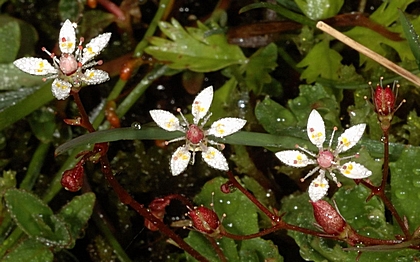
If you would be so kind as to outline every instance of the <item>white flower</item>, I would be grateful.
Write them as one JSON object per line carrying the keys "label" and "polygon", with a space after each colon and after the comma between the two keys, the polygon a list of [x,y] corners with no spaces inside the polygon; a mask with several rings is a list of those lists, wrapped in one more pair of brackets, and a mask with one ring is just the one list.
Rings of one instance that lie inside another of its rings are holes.
{"label": "white flower", "polygon": [[[207,114],[213,99],[213,87],[209,86],[199,93],[193,102],[192,107],[193,123],[189,124],[178,108],[185,125],[181,125],[179,119],[173,114],[167,111],[161,110],[150,110],[151,116],[158,126],[168,131],[181,131],[186,135],[167,142],[167,144],[175,141],[186,140],[186,143],[178,148],[172,155],[170,166],[172,174],[176,176],[183,172],[187,167],[189,163],[194,164],[195,156],[195,151],[202,151],[202,158],[208,165],[216,169],[227,171],[225,170],[229,170],[227,160],[219,150],[206,144],[224,146],[213,141],[207,139],[207,135],[212,135],[216,137],[224,137],[239,131],[245,125],[246,120],[235,118],[223,118],[213,123],[209,129],[204,130],[203,127],[211,115]],[[190,150],[192,153],[192,161],[191,156]],[[198,124],[202,120],[201,125]]]}
{"label": "white flower", "polygon": [[[351,158],[354,156],[340,158],[339,154],[348,150],[354,146],[361,138],[365,130],[366,124],[360,124],[353,126],[345,131],[338,139],[338,144],[335,150],[330,149],[336,128],[334,128],[332,136],[330,140],[328,148],[322,148],[326,138],[324,122],[321,116],[316,110],[313,109],[308,119],[307,129],[307,133],[310,140],[319,150],[318,155],[298,146],[296,147],[300,150],[289,150],[277,152],[276,155],[283,163],[293,167],[304,167],[315,163],[317,166],[301,179],[302,182],[307,178],[319,170],[319,176],[311,182],[308,191],[310,197],[313,202],[317,201],[327,194],[328,188],[328,182],[324,176],[327,170],[337,186],[341,186],[333,172],[334,170],[338,170],[346,177],[352,179],[362,179],[370,176],[372,172],[362,165],[351,161],[344,164],[340,164],[340,160]],[[308,155],[314,158],[314,159],[309,158]]]}
{"label": "white flower", "polygon": [[59,47],[61,51],[61,55],[59,59],[52,53],[43,48],[41,49],[48,54],[53,59],[53,66],[47,60],[39,58],[21,58],[14,61],[14,65],[24,72],[34,75],[46,76],[43,80],[55,78],[52,84],[52,92],[55,97],[60,100],[66,99],[69,95],[72,88],[79,89],[84,84],[89,85],[100,84],[110,79],[108,73],[102,70],[94,69],[86,69],[98,64],[102,64],[102,61],[91,61],[95,56],[99,54],[108,43],[112,33],[104,33],[94,38],[83,49],[82,45],[84,38],[80,39],[79,45],[76,45],[76,40],[75,25],[67,19],[60,30],[59,37]]}

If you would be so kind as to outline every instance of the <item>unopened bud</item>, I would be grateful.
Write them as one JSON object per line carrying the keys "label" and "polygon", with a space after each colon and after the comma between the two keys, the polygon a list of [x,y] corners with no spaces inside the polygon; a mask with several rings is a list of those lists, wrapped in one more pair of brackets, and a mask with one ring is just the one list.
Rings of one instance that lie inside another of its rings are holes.
{"label": "unopened bud", "polygon": [[192,210],[188,212],[188,215],[191,219],[194,227],[197,231],[208,234],[217,234],[219,233],[220,221],[216,213],[212,210],[208,208],[201,206],[200,207],[196,207]]}
{"label": "unopened bud", "polygon": [[84,174],[84,169],[83,165],[84,164],[78,163],[73,169],[67,170],[63,173],[61,181],[61,185],[67,190],[72,192],[76,192],[80,190],[83,184]]}
{"label": "unopened bud", "polygon": [[319,225],[325,232],[329,234],[338,235],[344,231],[346,227],[346,222],[336,209],[327,202],[323,200],[319,200],[314,202],[310,201],[313,207],[314,211],[314,215],[315,219]]}

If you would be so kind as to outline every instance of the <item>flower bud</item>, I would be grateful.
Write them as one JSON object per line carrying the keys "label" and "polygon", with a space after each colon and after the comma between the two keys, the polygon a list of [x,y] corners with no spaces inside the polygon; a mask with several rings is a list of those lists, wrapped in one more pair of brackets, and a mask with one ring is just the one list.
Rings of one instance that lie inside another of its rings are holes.
{"label": "flower bud", "polygon": [[384,86],[378,84],[374,92],[373,103],[374,101],[375,111],[379,114],[385,116],[389,115],[394,113],[394,109],[396,100],[396,97],[393,90],[391,89],[389,85],[385,87],[382,87]]}
{"label": "flower bud", "polygon": [[191,218],[194,228],[198,231],[207,234],[217,234],[219,233],[220,221],[216,213],[212,210],[208,208],[201,206],[200,207],[196,207],[188,212],[188,216]]}
{"label": "flower bud", "polygon": [[313,207],[314,211],[314,215],[315,219],[319,225],[325,232],[329,234],[338,235],[344,231],[347,225],[343,217],[339,214],[337,210],[327,202],[323,200],[319,200],[314,202],[310,201]]}
{"label": "flower bud", "polygon": [[72,192],[76,192],[80,190],[83,184],[84,174],[84,169],[83,165],[79,162],[73,169],[67,170],[63,173],[61,181],[61,185],[67,190]]}

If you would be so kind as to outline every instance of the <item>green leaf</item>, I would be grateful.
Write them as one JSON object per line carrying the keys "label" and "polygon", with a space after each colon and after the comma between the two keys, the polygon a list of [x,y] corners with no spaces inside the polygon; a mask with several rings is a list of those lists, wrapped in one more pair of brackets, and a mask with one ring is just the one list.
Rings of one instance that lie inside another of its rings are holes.
{"label": "green leaf", "polygon": [[339,105],[336,97],[333,93],[331,89],[320,84],[317,83],[313,85],[303,85],[299,86],[300,92],[298,97],[292,100],[288,100],[288,105],[291,111],[295,116],[297,120],[297,126],[306,128],[307,122],[308,117],[312,109],[316,109],[320,112],[323,117],[326,127],[331,127],[331,131],[334,126],[341,126],[340,122],[337,117],[339,114]]}
{"label": "green leaf", "polygon": [[311,83],[315,81],[318,77],[322,77],[328,79],[334,80],[338,80],[338,74],[341,64],[342,57],[336,50],[329,48],[329,40],[323,40],[312,48],[304,59],[295,66],[302,68],[306,67],[301,75],[301,79],[306,79],[307,83]]}
{"label": "green leaf", "polygon": [[61,209],[57,216],[61,217],[63,221],[67,224],[71,235],[72,243],[65,248],[71,248],[74,246],[76,239],[80,237],[83,229],[86,225],[92,214],[93,209],[96,197],[94,193],[86,193],[79,196],[75,196],[72,200]]}
{"label": "green leaf", "polygon": [[344,0],[294,0],[295,2],[306,16],[313,20],[320,20],[328,18],[336,15],[340,10],[343,5]]}
{"label": "green leaf", "polygon": [[419,37],[414,28],[412,24],[407,18],[401,10],[400,11],[400,19],[403,31],[406,38],[410,47],[412,53],[416,60],[417,65],[420,69],[420,44]]}
{"label": "green leaf", "polygon": [[273,134],[281,134],[281,131],[288,128],[296,125],[297,121],[294,115],[289,110],[285,108],[281,105],[272,100],[267,96],[265,99],[257,104],[255,108],[255,116],[259,122],[268,133]]}
{"label": "green leaf", "polygon": [[271,83],[272,79],[269,73],[274,70],[277,66],[276,59],[277,61],[277,49],[276,44],[272,43],[267,46],[259,49],[249,58],[249,62],[245,66],[245,80],[250,92],[251,89],[258,96],[261,92],[264,84]]}
{"label": "green leaf", "polygon": [[0,90],[17,90],[22,87],[32,87],[42,85],[44,82],[40,76],[34,76],[26,73],[20,70],[11,63],[9,64],[0,64]]}
{"label": "green leaf", "polygon": [[3,262],[21,262],[25,261],[38,262],[46,262],[53,261],[54,256],[49,247],[33,239],[29,238],[30,239],[26,239],[14,249],[4,257],[2,259]]}
{"label": "green leaf", "polygon": [[16,187],[16,171],[11,170],[5,171],[7,170],[3,170],[2,175],[2,177],[0,177],[0,194],[1,194],[7,189]]}
{"label": "green leaf", "polygon": [[[212,246],[209,242],[205,236],[200,233],[195,231],[191,231],[188,236],[184,240],[198,251],[202,255],[210,261],[213,262],[219,262],[220,260]],[[238,261],[239,257],[238,253],[236,249],[236,245],[234,240],[227,238],[222,238],[217,240],[219,247],[223,249],[225,257],[230,261]],[[187,261],[197,261],[188,254],[187,254]]]}
{"label": "green leaf", "polygon": [[[346,35],[375,52],[383,56],[389,55],[389,50],[387,50],[387,46],[393,48],[398,54],[402,61],[409,60],[413,60],[413,55],[407,45],[407,41],[394,41],[389,39],[375,31],[372,30],[365,27],[359,27],[357,26],[345,33]],[[399,16],[398,9],[404,10],[413,0],[403,0],[401,1],[385,1],[370,17],[371,20],[385,26],[389,26],[397,22]],[[365,64],[365,70],[371,69],[378,64],[364,55],[360,55],[360,60],[359,65]],[[398,25],[387,28],[389,31],[402,33],[402,28]],[[416,25],[420,25],[420,19],[419,17],[411,22]],[[371,40],[375,38],[375,42]]]}
{"label": "green leaf", "polygon": [[79,14],[83,13],[84,8],[84,4],[78,1],[68,0],[60,0],[58,4],[58,11],[60,16],[63,21],[67,19],[71,21],[76,21],[79,16]]}
{"label": "green leaf", "polygon": [[10,18],[8,20],[6,16],[0,16],[0,47],[1,45],[0,52],[0,63],[10,63],[14,61],[16,57],[19,50],[20,44],[20,38],[21,34],[19,24],[18,22]]}
{"label": "green leaf", "polygon": [[29,236],[39,241],[48,245],[52,245],[65,246],[69,244],[71,239],[70,235],[65,223],[60,219],[54,215],[52,210],[36,196],[26,191],[17,189],[8,189],[5,194],[4,197],[11,216],[19,227]]}
{"label": "green leaf", "polygon": [[401,217],[406,217],[412,233],[418,226],[418,221],[420,221],[420,206],[413,204],[419,201],[420,196],[419,192],[420,188],[420,169],[417,161],[414,161],[420,158],[420,149],[417,147],[406,147],[403,151],[399,159],[395,162],[390,163],[391,181],[391,199]]}
{"label": "green leaf", "polygon": [[277,246],[272,243],[274,242],[260,238],[253,238],[255,239],[246,240],[241,242],[241,247],[239,251],[240,261],[272,261],[281,262],[283,261],[283,257],[279,255]]}
{"label": "green leaf", "polygon": [[185,29],[174,19],[171,20],[172,24],[163,21],[159,23],[159,27],[165,35],[172,40],[165,39],[158,37],[151,37],[150,42],[152,46],[146,47],[145,52],[153,56],[158,60],[167,63],[170,68],[177,69],[188,69],[192,71],[203,72],[215,71],[233,64],[244,64],[247,60],[239,47],[235,45],[230,45],[227,41],[226,36],[221,34],[215,34],[208,36],[205,35],[210,29],[201,23],[198,23],[198,28],[189,28]]}
{"label": "green leaf", "polygon": [[97,9],[93,10],[90,10],[83,13],[83,18],[81,23],[79,27],[80,29],[81,34],[86,38],[92,38],[97,36],[102,33],[103,33],[103,29],[112,23],[115,19],[114,15],[109,12],[105,12]]}

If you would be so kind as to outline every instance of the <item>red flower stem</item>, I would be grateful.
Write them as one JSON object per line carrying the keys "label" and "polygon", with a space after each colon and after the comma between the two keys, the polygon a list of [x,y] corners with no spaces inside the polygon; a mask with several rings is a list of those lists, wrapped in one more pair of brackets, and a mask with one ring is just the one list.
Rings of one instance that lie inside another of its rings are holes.
{"label": "red flower stem", "polygon": [[126,17],[122,10],[115,4],[109,0],[97,0],[97,2],[101,5],[107,10],[111,13],[115,15],[117,19],[123,21],[127,18]]}
{"label": "red flower stem", "polygon": [[172,194],[164,197],[165,199],[169,199],[170,200],[175,199],[179,201],[185,205],[189,208],[194,209],[194,204],[187,198],[183,195],[177,194]]}
{"label": "red flower stem", "polygon": [[[209,261],[189,245],[179,236],[173,231],[165,224],[157,218],[144,207],[144,205],[139,203],[135,200],[132,197],[119,183],[115,178],[110,167],[110,164],[106,154],[108,147],[108,143],[100,143],[98,148],[102,148],[103,153],[100,158],[101,169],[106,179],[118,196],[118,197],[122,203],[130,206],[142,216],[146,219],[150,221],[159,228],[160,231],[168,237],[175,241],[180,248],[187,252],[196,259],[200,261]],[[75,102],[78,108],[81,118],[81,126],[85,127],[89,132],[94,132],[96,131],[93,126],[90,122],[87,114],[81,101],[78,93],[72,93]]]}
{"label": "red flower stem", "polygon": [[396,209],[385,193],[385,189],[387,182],[389,174],[389,135],[388,130],[383,130],[384,155],[384,161],[382,173],[382,180],[380,186],[375,186],[368,182],[364,180],[361,181],[362,184],[371,190],[370,197],[369,195],[368,200],[375,195],[379,197],[395,219],[400,227],[404,234],[406,239],[411,239],[411,235],[406,225]]}
{"label": "red flower stem", "polygon": [[214,238],[208,235],[204,234],[209,241],[216,252],[221,262],[227,262],[227,260],[223,252],[217,243]]}
{"label": "red flower stem", "polygon": [[[235,235],[230,233],[223,230],[221,231],[221,235],[237,240],[250,239],[263,236],[281,229],[290,230],[300,232],[309,235],[325,238],[338,240],[345,241],[352,245],[355,243],[361,243],[367,246],[374,245],[391,245],[403,242],[400,240],[387,240],[371,238],[364,236],[358,234],[355,230],[351,230],[351,235],[347,236],[344,236],[329,234],[289,224],[283,221],[281,217],[285,214],[279,216],[274,214],[270,211],[263,205],[235,179],[231,171],[227,172],[230,182],[245,195],[263,212],[272,220],[273,227],[265,229],[257,233],[248,235]],[[388,200],[384,194],[382,195]],[[392,203],[391,205],[392,209],[393,207]]]}

